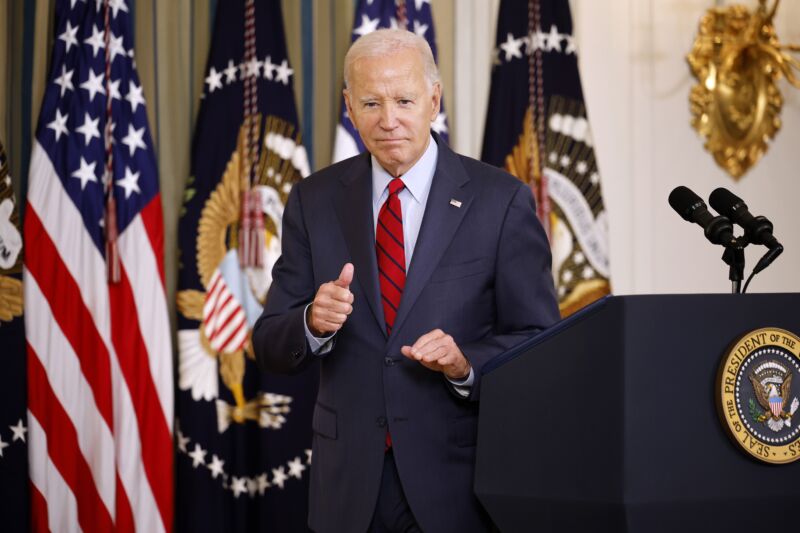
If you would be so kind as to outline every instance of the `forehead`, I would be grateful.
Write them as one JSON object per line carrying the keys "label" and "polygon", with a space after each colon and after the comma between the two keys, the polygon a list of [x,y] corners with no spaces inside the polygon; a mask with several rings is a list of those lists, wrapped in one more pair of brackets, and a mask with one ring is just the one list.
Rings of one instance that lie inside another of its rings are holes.
{"label": "forehead", "polygon": [[425,81],[423,64],[418,52],[414,49],[402,49],[387,55],[370,57],[362,57],[355,60],[352,65],[351,76],[351,88],[356,92],[362,92],[385,91],[386,89],[407,90],[424,87]]}

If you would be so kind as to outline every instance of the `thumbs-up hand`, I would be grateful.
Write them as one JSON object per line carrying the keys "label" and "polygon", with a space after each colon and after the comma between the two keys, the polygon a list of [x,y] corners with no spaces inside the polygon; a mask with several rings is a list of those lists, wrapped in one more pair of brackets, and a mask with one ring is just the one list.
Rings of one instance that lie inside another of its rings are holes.
{"label": "thumbs-up hand", "polygon": [[343,325],[352,312],[354,297],[349,288],[354,276],[354,267],[352,263],[347,263],[343,267],[337,279],[323,284],[319,288],[312,303],[307,310],[306,321],[309,329],[315,337],[326,337],[338,331]]}

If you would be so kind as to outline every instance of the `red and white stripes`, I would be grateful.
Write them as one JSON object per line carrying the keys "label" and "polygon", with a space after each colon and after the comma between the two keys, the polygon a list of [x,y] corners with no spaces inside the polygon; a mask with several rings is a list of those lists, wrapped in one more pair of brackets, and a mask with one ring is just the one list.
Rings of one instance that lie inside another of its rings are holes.
{"label": "red and white stripes", "polygon": [[27,247],[25,269],[26,334],[28,344],[30,459],[34,529],[105,531],[168,531],[172,529],[173,498],[172,433],[173,407],[171,343],[160,253],[163,238],[158,195],[119,236],[120,270],[119,283],[107,283],[104,258],[87,232],[80,213],[64,189],[45,150],[36,142],[33,149],[25,228]]}

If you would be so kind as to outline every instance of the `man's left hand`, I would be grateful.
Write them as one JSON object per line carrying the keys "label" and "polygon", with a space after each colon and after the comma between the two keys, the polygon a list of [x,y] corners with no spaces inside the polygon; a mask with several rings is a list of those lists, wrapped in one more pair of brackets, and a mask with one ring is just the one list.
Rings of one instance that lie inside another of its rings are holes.
{"label": "man's left hand", "polygon": [[405,346],[401,347],[401,353],[408,358],[417,361],[427,368],[435,371],[442,372],[450,379],[456,381],[464,379],[469,375],[471,366],[451,336],[440,329],[436,329],[422,336],[411,346]]}

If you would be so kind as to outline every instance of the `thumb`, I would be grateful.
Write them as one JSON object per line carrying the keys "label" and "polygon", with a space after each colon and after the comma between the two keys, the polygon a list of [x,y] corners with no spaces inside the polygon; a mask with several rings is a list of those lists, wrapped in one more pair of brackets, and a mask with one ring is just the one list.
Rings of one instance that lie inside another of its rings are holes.
{"label": "thumb", "polygon": [[334,283],[338,286],[344,288],[348,288],[352,281],[354,273],[354,267],[352,263],[346,263],[343,268],[338,278]]}

